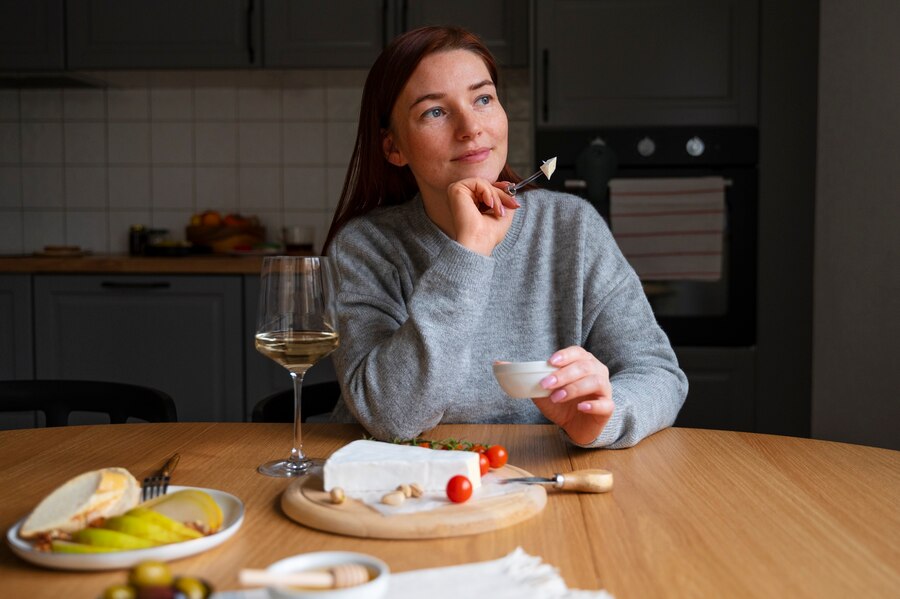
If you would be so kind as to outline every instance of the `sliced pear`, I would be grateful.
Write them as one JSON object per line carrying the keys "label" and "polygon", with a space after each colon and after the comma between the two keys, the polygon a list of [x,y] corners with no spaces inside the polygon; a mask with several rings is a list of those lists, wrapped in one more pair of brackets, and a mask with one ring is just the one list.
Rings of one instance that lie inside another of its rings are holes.
{"label": "sliced pear", "polygon": [[216,532],[220,529],[224,517],[221,509],[214,499],[207,493],[194,489],[185,489],[150,500],[141,504],[140,507],[147,508],[162,514],[177,522],[198,522],[210,533]]}
{"label": "sliced pear", "polygon": [[137,537],[149,540],[157,544],[165,544],[174,543],[186,540],[184,537],[170,530],[168,530],[146,519],[130,516],[123,515],[107,519],[103,525],[103,528],[120,532]]}
{"label": "sliced pear", "polygon": [[103,528],[96,528],[90,527],[75,532],[71,535],[74,542],[101,547],[111,548],[121,550],[141,549],[155,546],[159,544],[149,540],[114,530]]}
{"label": "sliced pear", "polygon": [[174,533],[186,540],[203,537],[203,534],[196,530],[170,518],[168,516],[145,507],[137,507],[128,511],[123,515],[134,517],[145,520]]}
{"label": "sliced pear", "polygon": [[51,551],[57,553],[101,553],[121,551],[121,549],[110,547],[97,546],[63,540],[59,539],[51,540]]}

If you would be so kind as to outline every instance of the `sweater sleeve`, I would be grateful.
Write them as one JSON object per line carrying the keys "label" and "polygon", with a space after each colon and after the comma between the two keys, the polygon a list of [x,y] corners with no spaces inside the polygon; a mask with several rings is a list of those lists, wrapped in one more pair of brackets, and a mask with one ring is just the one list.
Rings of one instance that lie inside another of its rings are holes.
{"label": "sweater sleeve", "polygon": [[370,222],[349,223],[331,246],[331,253],[339,266],[341,281],[339,327],[342,342],[334,355],[335,366],[342,375],[342,398],[350,412],[376,439],[411,438],[437,425],[457,393],[458,372],[467,370],[472,359],[470,348],[472,332],[487,304],[483,299],[494,269],[494,260],[472,252],[449,240],[429,262],[428,268],[415,280],[409,274],[407,261],[413,259],[393,244]]}
{"label": "sweater sleeve", "polygon": [[633,446],[645,437],[672,425],[686,397],[688,384],[666,335],[656,321],[639,279],[618,248],[605,222],[598,218],[593,230],[599,246],[594,253],[596,261],[587,261],[584,328],[585,347],[609,368],[614,405],[613,416],[596,440],[584,446],[619,448]]}

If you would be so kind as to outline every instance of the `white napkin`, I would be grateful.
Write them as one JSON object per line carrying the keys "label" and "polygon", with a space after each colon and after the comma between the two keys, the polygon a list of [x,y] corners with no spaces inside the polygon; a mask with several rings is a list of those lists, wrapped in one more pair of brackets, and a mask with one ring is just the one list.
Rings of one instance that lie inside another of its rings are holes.
{"label": "white napkin", "polygon": [[[612,595],[603,590],[569,590],[555,567],[545,563],[538,557],[529,555],[520,547],[504,557],[496,560],[439,568],[425,569],[391,574],[386,597],[393,599],[458,599],[462,596],[479,597],[489,597],[493,599],[615,599]],[[265,588],[252,590],[215,593],[211,599],[269,599]]]}

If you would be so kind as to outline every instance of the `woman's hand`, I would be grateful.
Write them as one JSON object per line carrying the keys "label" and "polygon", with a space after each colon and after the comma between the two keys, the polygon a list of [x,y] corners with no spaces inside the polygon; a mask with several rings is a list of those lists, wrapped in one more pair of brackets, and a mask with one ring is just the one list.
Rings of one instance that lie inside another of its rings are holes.
{"label": "woman's hand", "polygon": [[531,399],[547,418],[562,428],[576,443],[587,444],[595,440],[608,422],[614,410],[614,405],[608,368],[592,354],[579,346],[571,346],[554,353],[549,362],[560,369],[542,380],[541,386],[552,391],[549,397]]}
{"label": "woman's hand", "polygon": [[447,190],[450,213],[453,223],[456,242],[473,251],[488,256],[504,237],[511,221],[512,211],[521,205],[506,192],[509,183],[503,182],[492,183],[480,178],[469,178],[452,183]]}

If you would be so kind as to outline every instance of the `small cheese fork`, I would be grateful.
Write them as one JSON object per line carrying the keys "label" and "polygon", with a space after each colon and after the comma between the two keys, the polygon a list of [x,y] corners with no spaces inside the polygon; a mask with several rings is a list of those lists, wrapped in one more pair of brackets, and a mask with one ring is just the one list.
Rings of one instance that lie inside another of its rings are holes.
{"label": "small cheese fork", "polygon": [[500,480],[500,484],[517,482],[529,484],[548,484],[559,490],[598,493],[609,492],[613,486],[613,474],[607,470],[597,469],[588,469],[586,470],[578,470],[563,474],[559,472],[552,477],[530,477],[508,478]]}
{"label": "small cheese fork", "polygon": [[371,580],[369,570],[364,565],[355,563],[345,563],[323,570],[310,570],[298,572],[272,572],[260,569],[242,569],[239,574],[240,583],[245,586],[271,586],[284,587],[288,586],[320,589],[343,588],[361,585]]}
{"label": "small cheese fork", "polygon": [[555,170],[556,166],[557,156],[544,161],[538,171],[518,183],[514,185],[510,185],[507,190],[509,195],[514,196],[518,190],[535,180],[543,174],[549,179]]}

